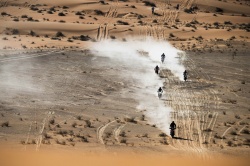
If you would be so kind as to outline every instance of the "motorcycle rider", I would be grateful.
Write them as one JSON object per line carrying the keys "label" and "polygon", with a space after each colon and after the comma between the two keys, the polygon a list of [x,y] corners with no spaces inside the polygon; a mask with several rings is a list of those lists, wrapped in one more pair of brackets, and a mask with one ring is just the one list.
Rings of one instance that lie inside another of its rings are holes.
{"label": "motorcycle rider", "polygon": [[154,69],[156,74],[159,74],[159,71],[160,67],[159,69],[158,64]]}
{"label": "motorcycle rider", "polygon": [[163,63],[165,59],[165,55],[164,52],[161,56],[161,62]]}
{"label": "motorcycle rider", "polygon": [[176,125],[174,121],[172,121],[172,123],[170,125],[170,129],[176,129]]}
{"label": "motorcycle rider", "polygon": [[163,93],[163,90],[160,86],[157,92]]}
{"label": "motorcycle rider", "polygon": [[152,9],[152,15],[156,14],[155,13],[154,10],[155,12],[155,6],[152,6],[151,11]]}
{"label": "motorcycle rider", "polygon": [[172,121],[172,123],[170,125],[170,134],[173,139],[175,135],[175,131],[174,130],[176,129],[176,125],[174,121]]}
{"label": "motorcycle rider", "polygon": [[187,73],[186,69],[183,73],[184,79],[186,82],[187,78]]}
{"label": "motorcycle rider", "polygon": [[163,90],[160,86],[157,92],[158,92],[158,97],[161,98],[163,91]]}

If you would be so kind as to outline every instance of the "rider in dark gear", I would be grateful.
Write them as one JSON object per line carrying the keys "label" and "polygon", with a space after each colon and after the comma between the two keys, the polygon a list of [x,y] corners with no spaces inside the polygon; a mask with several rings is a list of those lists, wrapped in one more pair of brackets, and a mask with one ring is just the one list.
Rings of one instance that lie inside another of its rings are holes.
{"label": "rider in dark gear", "polygon": [[163,93],[163,90],[160,86],[157,92],[159,93]]}
{"label": "rider in dark gear", "polygon": [[158,98],[160,99],[162,96],[163,90],[160,86],[157,92],[158,92]]}
{"label": "rider in dark gear", "polygon": [[163,63],[165,59],[165,55],[164,52],[161,56],[161,62]]}
{"label": "rider in dark gear", "polygon": [[187,73],[186,69],[183,73],[184,79],[186,82],[187,78]]}
{"label": "rider in dark gear", "polygon": [[154,14],[155,6],[152,6],[151,11],[152,9],[152,13],[154,16],[155,12]]}
{"label": "rider in dark gear", "polygon": [[179,10],[179,4],[177,4],[176,9]]}
{"label": "rider in dark gear", "polygon": [[185,70],[183,74],[186,75],[187,75],[187,71]]}
{"label": "rider in dark gear", "polygon": [[159,69],[158,64],[154,69],[156,74],[159,74],[159,71],[160,67]]}
{"label": "rider in dark gear", "polygon": [[175,135],[176,123],[175,125],[174,121],[172,121],[172,123],[170,125],[170,134],[172,138],[176,138],[174,137]]}
{"label": "rider in dark gear", "polygon": [[176,129],[176,125],[174,121],[172,121],[172,123],[170,125],[170,129]]}

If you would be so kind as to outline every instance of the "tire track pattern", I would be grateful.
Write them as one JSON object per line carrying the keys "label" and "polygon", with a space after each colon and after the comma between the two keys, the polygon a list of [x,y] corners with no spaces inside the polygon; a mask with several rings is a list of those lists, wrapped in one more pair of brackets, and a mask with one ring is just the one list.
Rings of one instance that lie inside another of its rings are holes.
{"label": "tire track pattern", "polygon": [[194,61],[190,57],[186,57],[185,65],[187,70],[191,72],[187,82],[181,81],[177,78],[168,70],[162,70],[162,75],[166,78],[165,89],[167,96],[166,105],[172,107],[174,111],[171,114],[172,119],[176,122],[177,126],[176,133],[176,139],[171,140],[171,145],[179,149],[187,150],[195,152],[205,152],[208,146],[211,142],[211,137],[217,120],[218,114],[216,111],[219,107],[219,99],[214,91],[209,88],[204,88],[209,86],[211,84],[209,75],[203,72],[198,72],[202,69],[195,66]]}
{"label": "tire track pattern", "polygon": [[98,142],[100,142],[102,144],[106,144],[103,139],[103,135],[105,131],[106,128],[113,123],[117,121],[115,120],[112,121],[104,125],[100,126],[97,130],[97,138]]}
{"label": "tire track pattern", "polygon": [[120,141],[119,136],[122,129],[123,128],[127,125],[125,124],[120,126],[114,130],[114,135],[115,139],[118,143],[119,145],[120,143]]}
{"label": "tire track pattern", "polygon": [[0,63],[5,62],[17,61],[22,60],[33,58],[45,56],[50,55],[52,53],[60,53],[64,51],[59,51],[53,50],[55,51],[50,51],[42,53],[37,53],[27,54],[15,56],[6,58],[0,58]]}
{"label": "tire track pattern", "polygon": [[[152,24],[153,20],[156,20],[158,23],[163,24],[163,23],[166,24],[171,27],[176,24],[176,20],[177,20],[180,14],[180,12],[184,11],[184,9],[190,8],[195,2],[195,0],[184,0],[180,3],[180,7],[178,9],[174,8],[170,8],[169,4],[167,3],[159,2],[155,1],[155,2],[159,8],[159,9],[161,16],[158,16],[152,15],[151,19],[148,21],[151,22],[139,31],[140,35],[142,35],[144,33],[145,36],[150,36],[159,39],[164,40],[169,39],[169,30],[166,29],[165,25],[156,25]],[[194,19],[198,16],[196,15]]]}
{"label": "tire track pattern", "polygon": [[109,9],[108,12],[104,15],[104,19],[103,20],[100,24],[97,30],[97,41],[99,41],[104,40],[108,38],[109,30],[108,26],[110,21],[114,18],[116,18],[118,13],[118,9],[119,1],[116,2],[115,1]]}

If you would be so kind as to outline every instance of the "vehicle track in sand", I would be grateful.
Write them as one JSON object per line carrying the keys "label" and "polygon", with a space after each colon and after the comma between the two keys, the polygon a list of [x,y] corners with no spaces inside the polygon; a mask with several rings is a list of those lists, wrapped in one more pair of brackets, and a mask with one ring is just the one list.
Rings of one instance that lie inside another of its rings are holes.
{"label": "vehicle track in sand", "polygon": [[[207,143],[209,145],[211,141],[211,137],[218,115],[215,109],[218,109],[218,98],[213,90],[205,88],[200,88],[211,84],[209,75],[205,74],[202,72],[198,72],[193,60],[189,58],[186,58],[185,64],[188,71],[192,71],[192,77],[187,82],[179,81],[171,72],[167,70],[163,70],[163,75],[166,80],[166,92],[168,100],[165,104],[169,106],[175,111],[171,115],[172,119],[176,122],[177,126],[176,133],[176,138],[171,141],[172,146],[185,150],[189,150],[195,152],[206,152]],[[197,80],[194,78],[203,78]],[[194,90],[198,88],[201,90]]]}
{"label": "vehicle track in sand", "polygon": [[[157,16],[153,15],[151,16],[148,23],[139,30],[139,34],[142,36],[150,36],[157,39],[162,40],[168,40],[169,38],[169,34],[164,24],[167,24],[171,27],[176,24],[176,20],[177,20],[179,16],[181,11],[185,11],[183,10],[189,8],[195,3],[195,0],[183,0],[180,4],[180,5],[179,9],[173,8],[169,8],[169,4],[155,1],[155,3],[158,7],[159,6],[161,16]],[[155,25],[152,23],[154,19],[157,22],[161,24],[162,25]],[[196,19],[197,15],[196,16],[192,19]],[[183,24],[179,26],[183,26],[186,24]]]}
{"label": "vehicle track in sand", "polygon": [[[218,113],[216,112],[215,111],[219,109],[219,99],[216,93],[213,89],[209,88],[208,90],[203,90],[203,93],[205,93],[209,96],[211,96],[206,99],[207,101],[207,107],[208,111],[212,113],[211,118],[211,119],[210,123],[209,123],[204,130],[209,130],[213,131],[217,119]],[[199,72],[201,73],[200,75],[195,66],[195,65],[194,61],[189,57],[188,56],[188,61],[192,62],[190,64],[190,65],[192,68],[192,73],[193,71],[196,73],[196,77],[203,78],[201,82],[201,79],[199,79],[199,86],[202,86],[202,84],[208,85],[212,85],[210,76],[200,67],[198,67],[198,70],[203,72]],[[212,133],[211,131],[207,137],[205,137],[204,143],[210,143]],[[211,99],[212,97],[212,101]]]}
{"label": "vehicle track in sand", "polygon": [[237,134],[234,139],[236,142],[238,139],[238,137],[241,133],[247,126],[248,125],[244,125],[237,133]]}
{"label": "vehicle track in sand", "polygon": [[[245,119],[242,119],[229,126],[223,133],[221,136],[221,140],[220,143],[221,145],[225,145],[226,144],[225,139],[226,136],[229,131],[230,130],[234,127],[237,127],[240,123],[241,122],[247,119],[248,118],[243,118]],[[244,125],[237,133],[237,134],[234,138],[235,141],[237,141],[237,139],[240,134],[247,125]]]}
{"label": "vehicle track in sand", "polygon": [[[24,142],[25,146],[24,145],[24,150],[28,149],[27,148],[27,145],[30,144],[30,140],[32,137],[32,141],[35,140],[36,147],[36,151],[38,151],[40,148],[43,136],[44,129],[48,118],[55,113],[50,111],[46,113],[41,123],[39,123],[36,119],[32,121],[31,122],[28,129],[27,134],[27,136]],[[31,53],[19,56],[20,55],[16,56],[7,58],[2,58],[0,59],[0,63],[16,61],[23,60],[27,59],[40,57],[50,55],[51,53],[55,53],[57,54],[62,52],[64,51],[58,50],[54,50],[50,51],[34,53]],[[38,126],[40,126],[40,128],[38,131]],[[36,117],[36,116],[37,115],[33,116]],[[36,111],[36,108],[35,109]],[[36,112],[35,113],[36,115]]]}
{"label": "vehicle track in sand", "polygon": [[[209,107],[209,111],[213,112],[212,118],[212,120],[210,124],[209,122],[209,126],[207,126],[205,130],[209,130],[213,131],[218,115],[217,111],[215,114],[215,111],[219,109],[220,109],[219,102],[220,104],[220,100],[217,95],[217,91],[216,93],[215,90],[214,90],[210,88],[209,89],[205,91],[210,96],[212,96],[212,99],[213,103],[208,103]],[[205,70],[200,67],[199,66],[198,70],[202,71],[202,75],[204,78],[202,82],[204,82],[208,85],[211,84],[211,79],[209,75],[205,72]],[[205,140],[206,143],[210,143],[212,134],[210,131],[209,136],[206,137]],[[188,59],[192,62],[192,66],[194,66],[194,61],[190,58]],[[199,72],[197,70],[193,70],[197,73]],[[209,97],[208,100],[211,100]],[[201,78],[203,77],[197,76]]]}
{"label": "vehicle track in sand", "polygon": [[[124,128],[127,124],[128,123],[122,124],[120,124],[117,120],[113,120],[108,123],[104,124],[99,127],[98,126],[97,133],[97,138],[98,142],[104,145],[109,144],[114,144],[116,142],[119,145],[121,145],[120,140],[120,134]],[[107,130],[111,131],[112,129],[112,135],[111,140],[104,140],[104,135],[106,130]],[[114,138],[115,142],[113,141]]]}
{"label": "vehicle track in sand", "polygon": [[35,58],[49,55],[52,53],[61,53],[64,51],[60,51],[55,50],[51,51],[42,52],[27,54],[19,56],[20,55],[13,57],[5,58],[1,58],[0,60],[0,64],[2,62],[7,62],[16,61],[23,60],[31,58]]}
{"label": "vehicle track in sand", "polygon": [[125,124],[121,125],[119,127],[115,128],[113,132],[114,134],[115,139],[119,145],[120,143],[119,137],[122,129],[123,128],[127,125]]}
{"label": "vehicle track in sand", "polygon": [[[80,73],[84,72],[79,68],[81,67],[83,63],[88,66],[89,65],[84,62],[76,62],[74,63],[75,64],[69,63],[73,65],[69,67],[71,68],[60,66],[59,64],[59,69],[72,72]],[[87,109],[95,104],[96,104],[97,100],[98,102],[102,102],[105,98],[106,97],[99,98],[95,98],[91,96],[91,97],[86,100],[92,100],[92,102],[83,107],[78,105],[74,103],[67,103],[70,105],[74,105],[72,106],[77,107],[83,110],[87,110]],[[87,117],[90,118],[94,119],[94,117],[90,115],[79,112],[81,113],[75,114],[74,112],[74,116],[71,116],[55,124],[55,126],[51,128],[54,129],[55,129],[57,125],[61,125],[62,124],[66,121],[72,120],[73,119],[79,116]],[[72,75],[71,78],[73,77],[74,78],[70,81],[72,82],[66,82],[69,80],[66,78],[64,79],[65,83],[63,84],[68,85],[72,85],[81,87],[82,89],[86,89],[86,87],[78,82],[78,75]],[[100,92],[93,88],[90,90],[94,92]],[[101,83],[97,86],[101,86],[102,83],[100,82]]]}
{"label": "vehicle track in sand", "polygon": [[32,126],[34,122],[35,121],[31,121],[31,123],[30,123],[27,135],[27,137],[24,143],[25,144],[24,149],[25,151],[27,149],[27,145],[29,141],[30,137],[31,129],[32,131]]}
{"label": "vehicle track in sand", "polygon": [[40,128],[40,129],[37,136],[36,141],[36,151],[39,151],[39,149],[41,146],[41,145],[43,138],[43,134],[47,120],[49,119],[52,114],[53,114],[55,113],[50,111],[46,113],[48,114],[46,115],[45,116],[45,117],[42,122]]}
{"label": "vehicle track in sand", "polygon": [[[54,112],[49,111],[45,113],[45,116],[40,124],[39,123],[36,119],[36,117],[34,121],[31,121],[31,125],[30,123],[28,131],[27,134],[27,136],[24,143],[25,144],[24,149],[25,150],[27,149],[27,145],[30,144],[30,139],[32,138],[34,139],[31,139],[36,141],[34,142],[36,146],[35,148],[37,152],[38,150],[39,152],[39,148],[40,149],[43,137],[43,134],[45,127],[47,121]],[[35,127],[34,125],[35,123]]]}
{"label": "vehicle track in sand", "polygon": [[111,5],[111,6],[107,12],[106,12],[102,21],[101,21],[97,30],[97,38],[96,36],[97,41],[99,41],[103,40],[108,39],[109,32],[109,28],[108,26],[110,22],[111,20],[112,22],[112,19],[117,17],[118,11],[119,1],[117,0],[116,2],[112,2]]}
{"label": "vehicle track in sand", "polygon": [[[48,125],[49,118],[51,117],[51,113],[49,113],[45,115],[45,117],[41,120],[37,121],[37,120],[31,122],[27,134],[27,136],[25,144],[26,149],[26,145],[31,143],[31,138],[32,140],[32,145],[35,139],[36,142],[36,148],[35,148],[37,151],[40,150],[42,141],[43,139],[43,135],[45,127],[46,126]],[[60,64],[58,65],[60,70],[64,70],[73,73],[81,73],[84,71],[79,71],[81,62],[77,62],[71,63],[71,62],[67,65],[63,66]],[[6,58],[2,59],[2,61],[13,61],[21,59],[19,58],[25,59],[30,58],[34,58],[38,56],[44,56],[53,52],[57,53],[57,51],[54,51],[50,52],[37,55],[32,55],[38,53],[34,53],[26,55],[22,55],[22,57],[11,57],[6,59]],[[117,120],[115,120],[110,123],[103,125],[102,126],[98,128],[97,137],[98,142],[102,143],[100,144],[105,144],[103,133],[104,135],[106,128],[110,126],[110,124],[115,122]],[[63,80],[65,85],[79,86],[81,88],[85,89],[85,87],[76,81],[80,80],[78,78],[79,75],[72,75],[73,79],[67,79],[65,75]],[[79,115],[80,116],[85,116],[83,117],[89,116],[82,113],[75,114],[73,112],[74,116],[67,117],[62,120],[63,121],[58,121],[49,129],[53,130],[57,128],[57,126],[63,123],[68,120],[74,119],[75,118]],[[106,98],[104,97],[102,98],[94,98],[93,100],[93,104],[92,103],[82,108],[82,106],[71,104],[78,107],[83,110],[88,109],[86,108],[91,107],[95,102],[96,99],[99,102]],[[126,125],[123,125],[113,132],[115,133],[115,141],[116,139],[119,144],[119,135],[122,129]],[[55,103],[54,106],[56,105],[61,106],[60,104]],[[72,112],[70,110],[66,112],[68,113]],[[49,87],[51,86],[49,85],[45,85]],[[68,103],[65,105],[70,104],[72,103]],[[91,116],[90,118],[95,118]],[[56,66],[55,71],[57,68]],[[33,125],[36,124],[36,126]]]}
{"label": "vehicle track in sand", "polygon": [[104,125],[101,125],[97,130],[97,139],[99,143],[100,141],[100,143],[105,145],[106,144],[103,139],[103,135],[105,131],[106,128],[113,123],[117,121],[118,120],[114,120]]}

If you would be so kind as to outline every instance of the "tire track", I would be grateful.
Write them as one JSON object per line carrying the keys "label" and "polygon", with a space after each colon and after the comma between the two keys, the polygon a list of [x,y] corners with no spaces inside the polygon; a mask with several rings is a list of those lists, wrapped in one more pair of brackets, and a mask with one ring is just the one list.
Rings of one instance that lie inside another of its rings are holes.
{"label": "tire track", "polygon": [[237,134],[235,137],[236,142],[238,140],[238,136],[239,134],[240,136],[240,134],[243,130],[243,129],[247,127],[247,125],[245,125],[238,131],[238,135]]}
{"label": "tire track", "polygon": [[109,9],[107,13],[105,13],[103,21],[99,24],[99,26],[97,30],[97,41],[99,41],[104,40],[108,38],[109,30],[108,26],[111,20],[117,17],[118,13],[118,11],[119,1],[116,1],[114,5],[112,2],[112,6]]}
{"label": "tire track", "polygon": [[148,28],[147,33],[146,31],[145,36],[151,36],[155,38],[164,40],[168,39],[168,35],[165,34],[168,34],[164,26],[165,25],[160,25],[154,26],[156,25],[152,24],[153,20],[157,20],[158,23],[162,22],[167,23],[171,26],[175,24],[175,20],[177,19],[179,14],[179,10],[174,9],[170,9],[168,8],[168,4],[164,3],[157,2],[155,1],[156,5],[157,3],[162,14],[159,18],[159,16],[152,15],[150,20],[150,24],[145,26]]}
{"label": "tire track", "polygon": [[[29,145],[29,140],[31,136],[32,135],[36,137],[36,151],[38,151],[40,149],[42,140],[43,138],[43,131],[44,131],[47,119],[52,115],[50,114],[54,114],[54,112],[47,112],[47,114],[43,120],[41,124],[40,130],[36,133],[31,134],[32,128],[33,128],[33,124],[36,124],[37,126],[37,121],[32,121],[29,127],[27,137],[25,143],[24,141],[25,145],[24,149],[26,150],[27,148],[28,143]],[[43,56],[50,55],[48,54],[55,53],[60,53],[64,51],[53,51],[49,52],[48,50],[48,52],[38,55],[31,54],[31,56],[29,55],[25,55],[20,57],[14,57],[2,59],[1,58],[0,63],[2,62],[11,61],[21,60],[25,59],[38,57]]]}
{"label": "tire track", "polygon": [[122,128],[123,128],[127,125],[125,124],[123,125],[122,125],[117,128],[113,131],[114,133],[115,140],[119,143],[117,144],[120,144],[119,136]]}
{"label": "tire track", "polygon": [[[171,142],[172,145],[173,143],[173,147],[178,147],[176,148],[180,149],[187,151],[198,152],[203,152],[206,150],[205,149],[202,144],[203,143],[202,138],[202,134],[200,129],[199,128],[199,122],[196,113],[195,113],[188,111],[178,111],[180,112],[175,112],[174,115],[172,114],[174,121],[178,124],[178,128],[176,130],[176,141],[174,138]],[[198,136],[195,136],[196,131],[198,132]],[[182,141],[180,141],[180,139],[185,139]]]}
{"label": "tire track", "polygon": [[53,114],[55,114],[49,111],[46,116],[43,120],[42,125],[38,134],[36,141],[36,151],[39,151],[40,146],[41,148],[41,144],[43,137],[43,133],[47,119],[50,118],[51,115]]}
{"label": "tire track", "polygon": [[30,135],[32,128],[32,124],[35,122],[33,121],[32,121],[29,127],[28,133],[27,136],[25,143],[24,151],[25,150],[27,149],[27,145],[29,141],[30,137]]}
{"label": "tire track", "polygon": [[207,142],[210,143],[211,142],[212,132],[214,129],[215,124],[217,120],[218,115],[217,111],[214,115],[213,119],[210,121],[212,121],[212,125],[210,129],[211,129],[211,133],[210,131]]}
{"label": "tire track", "polygon": [[[208,120],[208,113],[204,113],[203,109],[206,108],[210,110],[211,108],[211,101],[208,100],[210,95],[215,96],[212,100],[219,100],[212,91],[201,90],[199,96],[192,89],[184,90],[179,90],[180,87],[186,87],[190,86],[188,82],[183,83],[171,75],[167,75],[163,74],[166,79],[167,84],[173,89],[168,92],[170,100],[166,103],[173,108],[177,113],[172,115],[177,124],[181,126],[177,128],[176,132],[176,136],[185,138],[188,140],[181,140],[177,139],[172,141],[173,146],[183,147],[183,149],[190,150],[194,152],[205,152],[206,150],[203,144],[207,138],[210,143],[211,131],[210,134],[203,132],[204,128],[208,126],[213,129],[215,125],[218,113],[214,112],[212,118]],[[201,77],[199,73],[195,70],[195,65],[189,61],[188,66],[190,69],[190,66],[196,75]],[[199,86],[203,86],[205,82],[198,81],[193,85],[194,87]],[[209,79],[209,76],[201,76],[207,79]],[[215,107],[217,109],[217,103]],[[204,108],[199,106],[204,106]]]}
{"label": "tire track", "polygon": [[36,55],[34,54],[25,55],[18,57],[12,57],[0,59],[0,63],[3,62],[8,62],[12,61],[23,60],[31,58],[41,57],[42,56],[46,56],[52,53],[60,53],[64,51],[50,51],[52,52],[48,52]]}
{"label": "tire track", "polygon": [[[194,88],[198,86],[201,87],[205,84],[209,84],[209,82],[200,80],[193,85],[189,84],[188,82],[184,83],[175,78],[173,75],[165,75],[163,70],[163,74],[166,79],[167,85],[171,85],[172,90],[168,90],[167,94],[169,94],[168,98],[171,99],[165,103],[173,108],[176,113],[172,113],[173,119],[181,126],[176,129],[176,136],[183,136],[189,139],[186,141],[180,141],[179,139],[171,141],[173,146],[184,147],[191,147],[192,151],[200,152],[204,150],[203,142],[205,142],[206,138],[210,141],[210,136],[212,132],[209,134],[203,132],[204,128],[209,125],[212,128],[214,128],[217,119],[218,113],[214,113],[212,118],[208,120],[208,114],[203,112],[205,108],[206,110],[212,110],[212,107],[218,108],[218,98],[213,90],[206,90],[202,89],[199,93],[201,94],[198,97],[194,90],[188,88],[188,91],[182,89],[180,92],[179,87],[186,87],[190,86]],[[146,35],[155,36],[158,38],[164,37],[160,28],[156,27],[152,28],[147,25],[147,30]],[[175,19],[177,19],[179,11],[173,11],[169,10],[168,15],[163,12],[163,19],[167,19],[168,22],[174,23]],[[201,76],[197,70],[193,60],[189,60],[188,67],[189,68],[191,67],[195,74],[200,77],[205,78],[204,80],[210,80],[210,77],[206,73]],[[185,7],[192,5],[193,1],[182,1],[182,6]],[[214,107],[210,99],[210,95],[213,95],[213,100],[217,102]],[[180,113],[184,111],[181,115]],[[200,122],[202,119],[202,123]]]}
{"label": "tire track", "polygon": [[[224,138],[227,133],[230,129],[232,129],[233,126],[235,126],[244,120],[247,120],[245,119],[247,118],[243,119],[237,122],[233,125],[227,128],[223,133],[221,137],[222,139],[221,140],[221,144],[222,144],[226,143],[224,142]],[[241,134],[240,133],[244,128],[245,126],[240,130],[241,131],[237,133]]]}
{"label": "tire track", "polygon": [[97,139],[99,143],[100,141],[100,143],[105,145],[105,143],[103,139],[103,135],[106,128],[111,124],[117,121],[115,120],[112,121],[104,125],[101,125],[97,130]]}
{"label": "tire track", "polygon": [[[206,128],[204,129],[203,127],[203,130],[207,130],[209,129],[211,130],[209,134],[207,135],[209,136],[205,136],[205,140],[204,141],[208,143],[210,143],[212,132],[215,125],[217,119],[218,113],[214,112],[212,116],[212,118],[210,122]],[[207,100],[209,100],[209,98],[210,94],[213,98],[214,104],[213,102],[214,109],[211,108],[210,104],[212,103],[208,102],[206,108],[209,108],[209,112],[211,110],[217,110],[218,108],[219,103],[219,99],[217,95],[215,95],[215,91],[210,89],[209,90],[208,92],[206,91],[202,91],[206,93],[208,93],[208,98]],[[211,77],[210,79],[209,75],[205,72],[202,72],[202,77],[205,77],[204,81],[206,84],[210,84]],[[193,68],[195,68],[194,62],[190,57],[189,60],[191,63]],[[201,77],[200,76],[196,70],[191,70],[194,71],[195,71],[197,75],[197,76]],[[200,83],[198,84],[202,86],[202,83],[199,81]],[[203,69],[199,67],[200,70],[204,70]],[[208,118],[207,120],[206,118],[206,124],[207,122]],[[211,124],[212,126],[210,129]]]}

